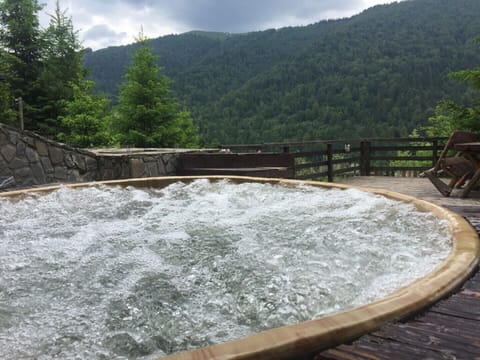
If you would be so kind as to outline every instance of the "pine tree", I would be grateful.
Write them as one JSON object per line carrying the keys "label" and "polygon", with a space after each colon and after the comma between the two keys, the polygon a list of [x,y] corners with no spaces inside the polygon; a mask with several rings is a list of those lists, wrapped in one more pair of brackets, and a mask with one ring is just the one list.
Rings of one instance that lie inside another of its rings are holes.
{"label": "pine tree", "polygon": [[36,83],[40,93],[37,99],[38,108],[37,117],[39,122],[38,131],[49,137],[54,138],[61,132],[65,133],[68,129],[62,128],[62,124],[57,118],[64,113],[64,107],[67,101],[74,100],[74,87],[86,89],[88,85],[84,84],[86,71],[83,66],[83,54],[81,45],[78,39],[78,32],[74,30],[71,18],[66,15],[66,10],[62,10],[57,0],[55,11],[51,16],[49,25],[42,35],[43,46],[42,51],[43,59],[41,71]]}
{"label": "pine tree", "polygon": [[59,138],[73,146],[84,147],[107,145],[111,143],[111,137],[108,130],[109,123],[108,108],[108,102],[105,98],[93,94],[94,81],[84,81],[79,85],[71,83],[74,98],[70,101],[63,101],[64,111],[64,115],[59,117],[59,120],[67,132],[59,134]]}
{"label": "pine tree", "polygon": [[4,0],[0,2],[0,45],[5,51],[5,59],[9,70],[8,77],[8,82],[14,96],[17,97],[22,97],[25,104],[25,124],[27,128],[36,129],[35,111],[36,113],[35,102],[38,96],[37,89],[34,85],[40,71],[41,59],[41,42],[40,37],[41,33],[37,13],[42,9],[37,0]]}
{"label": "pine tree", "polygon": [[120,87],[118,115],[114,125],[120,144],[141,147],[192,147],[198,143],[198,136],[188,112],[179,110],[179,106],[170,89],[170,80],[162,74],[162,70],[157,64],[157,59],[150,47],[146,38],[141,33],[139,37],[140,48],[133,54],[133,64],[127,68],[125,80]]}
{"label": "pine tree", "polygon": [[0,49],[0,122],[2,122],[11,125],[16,125],[16,114],[13,108],[14,101],[14,97],[9,84],[8,79],[8,69],[6,59],[7,54]]}

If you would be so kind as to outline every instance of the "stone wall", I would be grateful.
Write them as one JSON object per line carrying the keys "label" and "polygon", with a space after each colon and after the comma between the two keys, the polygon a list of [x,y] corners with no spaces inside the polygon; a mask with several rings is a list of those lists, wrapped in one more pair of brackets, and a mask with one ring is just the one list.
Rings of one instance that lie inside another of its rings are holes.
{"label": "stone wall", "polygon": [[76,182],[158,176],[173,175],[177,174],[178,150],[146,149],[116,149],[108,151],[87,151],[55,142],[28,131],[22,131],[0,123],[0,190],[55,183]]}
{"label": "stone wall", "polygon": [[158,149],[155,151],[133,151],[129,153],[120,148],[117,152],[108,153],[102,152],[97,152],[98,160],[98,180],[104,180],[148,177],[177,175],[178,153],[173,150],[166,151]]}
{"label": "stone wall", "polygon": [[12,127],[0,124],[0,184],[8,180],[9,187],[24,187],[43,184],[62,182],[85,181],[95,180],[97,176],[97,160],[95,154],[82,150],[69,147],[63,144],[54,142],[28,131],[21,132]]}

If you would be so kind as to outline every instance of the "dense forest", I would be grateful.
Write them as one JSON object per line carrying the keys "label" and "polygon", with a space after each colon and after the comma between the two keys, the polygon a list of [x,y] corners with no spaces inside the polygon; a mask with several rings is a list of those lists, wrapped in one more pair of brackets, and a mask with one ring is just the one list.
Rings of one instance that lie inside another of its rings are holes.
{"label": "dense forest", "polygon": [[[462,103],[471,101],[476,95],[464,85],[448,78],[449,72],[476,67],[480,64],[479,44],[472,40],[480,34],[480,0],[412,0],[373,7],[352,18],[330,21],[324,21],[304,27],[294,27],[241,34],[197,32],[166,36],[151,41],[152,48],[165,72],[173,81],[172,87],[181,101],[191,112],[193,120],[206,144],[227,143],[247,143],[351,137],[406,136],[414,129],[424,125],[440,100],[447,98]],[[138,44],[86,52],[85,64],[96,83],[97,91],[106,94],[115,101],[124,70]]]}

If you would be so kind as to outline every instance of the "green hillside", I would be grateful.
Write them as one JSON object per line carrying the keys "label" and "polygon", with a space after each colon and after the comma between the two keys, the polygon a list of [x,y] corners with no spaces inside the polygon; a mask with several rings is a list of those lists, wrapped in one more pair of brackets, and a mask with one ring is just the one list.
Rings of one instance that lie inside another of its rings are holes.
{"label": "green hillside", "polygon": [[[158,38],[151,42],[167,75],[172,78],[177,95],[191,112],[203,138],[208,143],[242,143],[372,136],[405,136],[413,129],[424,124],[438,101],[444,97],[464,102],[476,94],[466,93],[463,86],[447,79],[448,72],[479,66],[480,62],[480,50],[472,39],[480,34],[480,0],[412,0],[388,5],[377,6],[349,19],[322,22],[304,27],[287,28],[236,35],[231,34],[195,32]],[[105,49],[87,54],[86,61],[99,90],[114,96],[133,47],[133,45]]]}

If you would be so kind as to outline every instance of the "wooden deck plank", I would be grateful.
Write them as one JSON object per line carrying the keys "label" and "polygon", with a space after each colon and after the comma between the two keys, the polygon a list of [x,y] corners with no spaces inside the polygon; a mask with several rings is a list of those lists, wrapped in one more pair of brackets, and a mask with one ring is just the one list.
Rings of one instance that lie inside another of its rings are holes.
{"label": "wooden deck plank", "polygon": [[319,360],[332,359],[332,355],[332,354],[337,355],[333,359],[347,359],[356,360],[371,359],[380,360],[387,359],[391,360],[420,359],[427,359],[425,358],[435,359],[442,358],[442,353],[439,351],[434,351],[412,347],[408,347],[399,342],[387,341],[380,338],[365,337],[362,343],[356,343],[353,345],[342,345],[334,349],[328,350],[317,355],[313,360]]}
{"label": "wooden deck plank", "polygon": [[467,319],[475,320],[480,321],[480,299],[474,297],[462,296],[460,294],[456,294],[449,298],[448,301],[444,301],[432,307],[430,311],[440,313],[447,314]]}
{"label": "wooden deck plank", "polygon": [[[480,359],[480,274],[477,269],[476,273],[453,295],[439,302],[420,314],[410,319],[392,324],[386,324],[381,329],[361,337],[350,344],[344,344],[317,354],[313,360],[348,360],[409,359]],[[466,217],[480,234],[480,201],[476,196],[463,203],[457,198],[445,198],[427,191],[425,199],[447,207]],[[389,179],[382,185],[382,179],[375,179],[375,186],[405,193],[419,197],[424,193],[409,180]],[[365,186],[366,179],[362,179],[354,185]],[[422,185],[420,179],[416,179],[416,184]]]}
{"label": "wooden deck plank", "polygon": [[[402,193],[416,197],[440,205],[450,207],[454,206],[461,207],[465,207],[480,208],[480,191],[472,191],[469,197],[465,199],[460,198],[461,189],[455,189],[449,197],[442,196],[426,178],[406,178],[377,176],[357,176],[338,180],[339,183],[356,186],[385,189]],[[476,212],[473,208],[473,214],[477,213],[480,217],[480,211]]]}
{"label": "wooden deck plank", "polygon": [[[421,328],[418,323],[413,323],[408,326],[401,326],[401,324],[396,324],[395,326],[385,327],[380,330],[373,333],[369,336],[380,338],[385,341],[384,347],[390,347],[392,343],[401,343],[407,348],[411,348],[415,349],[417,353],[421,353],[427,350],[444,354],[454,354],[458,357],[469,358],[476,354],[479,354],[480,348],[471,338],[463,337],[461,333],[456,335],[452,334],[448,334],[440,330],[445,324],[440,325],[436,324],[439,329],[435,330],[434,328],[426,329]],[[365,339],[361,339],[359,343],[368,341],[368,335]]]}
{"label": "wooden deck plank", "polygon": [[419,319],[402,324],[405,329],[418,329],[421,331],[428,331],[438,335],[444,334],[458,338],[457,342],[475,342],[478,338],[478,333],[479,325],[478,321],[471,320],[460,318],[453,318],[450,316],[438,313],[428,312]]}

